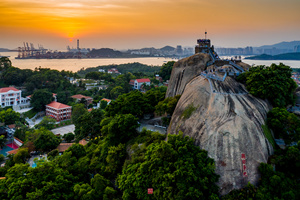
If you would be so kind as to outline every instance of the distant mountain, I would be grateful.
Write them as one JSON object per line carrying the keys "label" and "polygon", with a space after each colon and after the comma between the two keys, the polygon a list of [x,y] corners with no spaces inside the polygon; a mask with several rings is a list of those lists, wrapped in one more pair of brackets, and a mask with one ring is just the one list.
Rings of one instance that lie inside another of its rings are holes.
{"label": "distant mountain", "polygon": [[286,54],[273,55],[275,56],[265,54],[259,55],[257,56],[247,57],[244,59],[259,60],[300,60],[300,53],[284,53]]}
{"label": "distant mountain", "polygon": [[267,49],[271,49],[273,48],[280,49],[289,49],[293,50],[295,46],[296,46],[300,45],[300,41],[293,41],[289,42],[281,42],[276,44],[270,45],[265,45],[258,47],[255,48]]}
{"label": "distant mountain", "polygon": [[11,50],[4,48],[0,48],[0,52],[9,52]]}
{"label": "distant mountain", "polygon": [[119,57],[123,56],[122,52],[113,50],[114,49],[106,48],[102,48],[100,49],[95,49],[93,50],[88,54],[92,57]]}
{"label": "distant mountain", "polygon": [[175,48],[170,46],[166,46],[162,48],[159,50],[166,51],[174,51],[175,49]]}

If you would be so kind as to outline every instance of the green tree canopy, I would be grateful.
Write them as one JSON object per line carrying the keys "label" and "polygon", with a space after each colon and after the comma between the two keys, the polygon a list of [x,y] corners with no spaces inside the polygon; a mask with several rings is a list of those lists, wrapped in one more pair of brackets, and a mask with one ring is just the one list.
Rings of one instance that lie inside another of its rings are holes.
{"label": "green tree canopy", "polygon": [[63,138],[67,141],[66,142],[70,143],[75,137],[76,136],[72,133],[70,132],[64,135],[63,134]]}
{"label": "green tree canopy", "polygon": [[286,147],[288,148],[282,149],[278,149],[276,150],[274,155],[270,158],[271,163],[276,165],[276,171],[279,171],[286,174],[288,177],[299,180],[300,176],[300,170],[299,172],[300,166],[300,141],[298,141],[297,145]]}
{"label": "green tree canopy", "polygon": [[167,87],[163,86],[157,88],[155,88],[147,91],[144,95],[145,98],[152,107],[155,108],[155,107],[159,102],[164,100]]}
{"label": "green tree canopy", "polygon": [[251,67],[249,71],[242,74],[238,77],[238,80],[246,84],[247,91],[253,95],[263,99],[267,99],[271,102],[273,106],[278,107],[283,107],[294,103],[295,99],[293,95],[294,90],[297,88],[297,84],[295,82],[291,77],[292,70],[290,67],[280,63],[279,65],[273,64],[269,67],[261,66]]}
{"label": "green tree canopy", "polygon": [[269,199],[287,199],[294,200],[299,199],[300,195],[299,188],[300,186],[299,181],[293,178],[288,177],[283,173],[274,171],[272,166],[264,163],[260,163],[259,170],[262,176],[261,177],[260,187],[258,189],[256,196],[256,198],[260,200]]}
{"label": "green tree canopy", "polygon": [[131,114],[119,114],[121,115],[117,115],[112,118],[108,118],[104,119],[101,123],[102,128],[101,131],[102,135],[107,137],[110,141],[116,144],[120,143],[124,143],[131,139],[137,134],[137,132],[136,128],[138,128],[138,118],[135,117]]}
{"label": "green tree canopy", "polygon": [[41,128],[40,130],[39,128],[40,134],[36,140],[35,139],[34,144],[36,148],[36,149],[41,150],[43,152],[48,152],[54,149],[60,144],[61,140],[57,137],[50,131],[45,129],[46,128]]}
{"label": "green tree canopy", "polygon": [[7,188],[7,195],[6,199],[43,199],[47,200],[70,199],[74,199],[74,194],[73,189],[74,183],[76,179],[70,175],[68,171],[62,169],[56,166],[54,162],[47,162],[45,161],[39,164],[35,168],[31,168],[28,164],[17,164],[8,170],[8,173],[6,174],[7,180],[6,178],[5,184]]}
{"label": "green tree canopy", "polygon": [[57,101],[64,104],[68,104],[68,103],[73,101],[73,99],[71,97],[71,92],[69,91],[60,91],[59,93],[58,91],[56,98],[57,96]]}
{"label": "green tree canopy", "polygon": [[173,113],[179,100],[181,96],[182,95],[177,95],[173,97],[169,97],[158,103],[156,107],[155,105],[156,111],[156,113],[160,115],[162,115],[166,113],[167,113],[167,114],[172,116]]}
{"label": "green tree canopy", "polygon": [[147,113],[151,113],[153,109],[144,96],[140,91],[136,90],[133,91],[127,94],[120,95],[116,100],[111,102],[106,108],[106,115],[109,116],[114,116],[117,114],[131,114],[140,117]]}
{"label": "green tree canopy", "polygon": [[100,107],[101,109],[105,109],[107,107],[108,103],[107,101],[103,100],[101,100],[100,103]]}
{"label": "green tree canopy", "polygon": [[2,80],[3,80],[5,84],[10,85],[22,85],[25,81],[26,79],[32,75],[32,71],[27,69],[28,70],[22,70],[18,68],[13,67],[9,67],[3,72],[2,76]]}
{"label": "green tree canopy", "polygon": [[52,93],[44,89],[39,89],[41,90],[36,90],[33,94],[31,98],[31,104],[34,108],[35,109],[40,111],[45,109],[45,105],[49,104],[50,103],[54,100],[53,95]]}
{"label": "green tree canopy", "polygon": [[86,112],[80,116],[78,118],[74,123],[75,125],[75,134],[77,139],[81,139],[86,137],[89,136],[94,137],[99,135],[100,137],[101,133],[101,128],[100,123],[104,116],[103,110],[99,109],[92,109],[92,111],[90,112]]}
{"label": "green tree canopy", "polygon": [[9,58],[7,57],[1,57],[0,60],[0,68],[1,66],[0,70],[2,70],[2,68],[6,69],[10,67],[11,67],[11,62]]}
{"label": "green tree canopy", "polygon": [[83,104],[77,104],[73,106],[72,109],[72,120],[74,124],[78,123],[78,118],[82,115],[83,115],[88,112],[87,109],[86,110]]}
{"label": "green tree canopy", "polygon": [[123,87],[119,86],[117,86],[113,88],[110,92],[111,98],[114,99],[118,97],[120,95],[124,93],[124,91]]}
{"label": "green tree canopy", "polygon": [[49,130],[53,129],[55,124],[56,124],[56,120],[50,117],[46,116],[45,116],[39,124],[35,125],[35,128],[39,129],[39,128],[43,127]]}
{"label": "green tree canopy", "polygon": [[16,129],[14,135],[14,136],[23,141],[27,140],[26,139],[26,132],[30,130],[30,128],[24,124],[18,121],[16,123]]}
{"label": "green tree canopy", "polygon": [[[206,199],[216,199],[218,196],[218,188],[215,183],[218,181],[218,175],[215,174],[214,170],[215,168],[213,159],[209,158],[206,151],[201,149],[195,145],[193,140],[180,134],[181,135],[168,135],[168,140],[152,144],[147,147],[144,158],[134,163],[129,164],[123,169],[122,174],[118,176],[117,180],[118,186],[123,192],[123,199]],[[153,197],[147,194],[147,188],[153,188]]]}
{"label": "green tree canopy", "polygon": [[110,181],[99,174],[96,174],[94,178],[91,179],[91,183],[89,184],[84,184],[80,185],[80,184],[75,185],[74,190],[77,197],[76,199],[89,200],[97,199],[110,200],[115,198],[117,193],[117,191],[113,189],[112,184]]}
{"label": "green tree canopy", "polygon": [[[0,122],[6,123],[4,124],[6,125],[14,124],[18,121],[20,121],[20,113],[18,113],[14,111],[10,108],[5,110],[0,111]],[[24,121],[23,119],[22,121]]]}
{"label": "green tree canopy", "polygon": [[287,144],[289,144],[294,141],[295,142],[299,141],[300,139],[300,121],[296,115],[292,113],[290,113],[284,108],[280,108],[276,107],[267,113],[267,125],[273,130],[275,138],[280,138],[284,139]]}
{"label": "green tree canopy", "polygon": [[26,161],[30,156],[27,148],[19,148],[17,153],[14,155],[13,159],[15,163],[26,163]]}
{"label": "green tree canopy", "polygon": [[164,64],[163,65],[160,69],[159,74],[163,79],[163,80],[167,81],[165,80],[169,80],[171,75],[172,69],[175,63],[175,61],[170,61]]}
{"label": "green tree canopy", "polygon": [[1,149],[5,147],[6,146],[7,138],[6,139],[4,135],[1,135],[0,138],[0,147]]}

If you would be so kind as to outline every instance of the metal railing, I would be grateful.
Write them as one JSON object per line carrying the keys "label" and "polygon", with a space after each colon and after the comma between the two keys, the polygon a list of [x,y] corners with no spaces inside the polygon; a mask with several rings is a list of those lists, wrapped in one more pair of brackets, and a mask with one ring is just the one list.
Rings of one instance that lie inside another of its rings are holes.
{"label": "metal railing", "polygon": [[229,64],[233,66],[242,72],[244,72],[244,69],[238,65],[231,61],[229,61]]}

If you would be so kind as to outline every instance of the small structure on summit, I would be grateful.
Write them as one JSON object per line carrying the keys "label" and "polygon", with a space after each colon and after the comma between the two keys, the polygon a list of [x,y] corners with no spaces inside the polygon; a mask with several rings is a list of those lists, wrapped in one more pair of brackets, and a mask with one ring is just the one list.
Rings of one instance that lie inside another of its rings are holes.
{"label": "small structure on summit", "polygon": [[241,60],[236,60],[220,59],[219,55],[214,51],[214,47],[215,46],[211,45],[211,40],[207,38],[207,32],[205,32],[205,39],[199,39],[197,40],[197,44],[195,48],[195,54],[200,53],[210,54],[209,55],[211,59],[206,65],[207,66],[206,70],[200,74],[206,78],[209,78],[220,81],[224,81],[227,75],[228,76],[232,76],[236,77],[237,76],[245,71],[244,68],[238,65],[237,62],[241,62]]}
{"label": "small structure on summit", "polygon": [[197,46],[195,48],[195,53],[209,53],[210,49],[213,53],[214,52],[214,48],[213,44],[211,47],[211,43],[210,39],[208,39],[206,38],[207,36],[207,32],[205,32],[205,38],[206,39],[198,39],[197,42]]}

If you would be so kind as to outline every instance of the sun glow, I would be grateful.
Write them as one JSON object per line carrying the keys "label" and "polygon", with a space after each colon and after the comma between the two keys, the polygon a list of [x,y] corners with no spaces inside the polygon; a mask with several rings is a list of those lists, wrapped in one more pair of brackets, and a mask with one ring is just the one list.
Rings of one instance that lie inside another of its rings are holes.
{"label": "sun glow", "polygon": [[[85,38],[86,44],[92,46],[97,44],[120,48],[121,42],[125,48],[131,48],[127,45],[143,46],[164,45],[170,44],[174,45],[189,41],[188,45],[193,45],[197,37],[207,29],[209,33],[214,34],[222,43],[217,45],[224,45],[224,41],[230,44],[239,45],[238,38],[250,45],[248,41],[255,40],[259,37],[266,39],[274,38],[276,34],[283,40],[296,39],[300,33],[300,17],[298,9],[300,5],[300,0],[274,1],[271,5],[269,0],[260,0],[244,1],[230,0],[226,1],[218,0],[211,2],[200,0],[129,0],[125,1],[121,0],[46,0],[42,1],[36,0],[0,0],[0,26],[1,32],[0,43],[4,45],[13,46],[17,45],[25,39],[30,38],[41,39],[44,45],[60,45],[59,42],[47,42],[59,39],[72,42],[76,38]],[[210,35],[211,39],[215,40],[214,35]],[[282,13],[274,16],[273,13]],[[281,34],[284,32],[289,34]]]}

